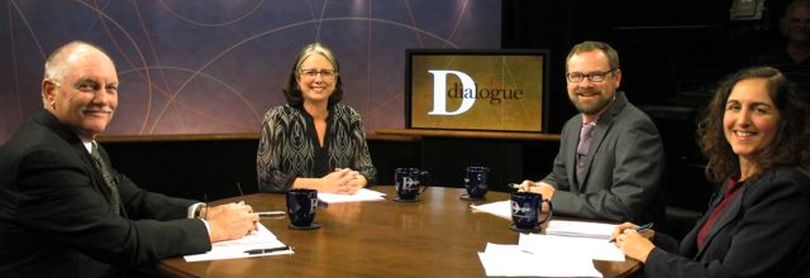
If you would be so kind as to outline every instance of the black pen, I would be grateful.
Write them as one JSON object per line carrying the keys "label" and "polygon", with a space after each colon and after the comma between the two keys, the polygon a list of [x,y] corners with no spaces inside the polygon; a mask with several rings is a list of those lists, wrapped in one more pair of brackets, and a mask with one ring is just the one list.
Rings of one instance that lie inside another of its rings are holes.
{"label": "black pen", "polygon": [[255,249],[244,251],[244,253],[246,253],[250,255],[254,255],[261,254],[270,253],[280,251],[286,251],[291,249],[289,246],[285,245],[285,246],[273,248],[259,249]]}
{"label": "black pen", "polygon": [[[651,222],[637,227],[636,230],[638,232],[643,232],[652,228],[653,227],[653,223]],[[611,243],[616,241],[616,238],[612,238],[608,241]]]}
{"label": "black pen", "polygon": [[283,211],[264,211],[262,212],[254,212],[257,214],[261,217],[267,217],[280,216],[284,216],[286,213]]}

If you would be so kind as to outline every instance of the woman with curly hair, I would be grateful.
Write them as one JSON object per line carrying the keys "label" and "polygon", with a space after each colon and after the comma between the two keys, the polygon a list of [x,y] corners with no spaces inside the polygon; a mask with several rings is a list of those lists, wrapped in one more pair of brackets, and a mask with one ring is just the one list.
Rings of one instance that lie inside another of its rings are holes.
{"label": "woman with curly hair", "polygon": [[708,159],[706,174],[709,179],[721,185],[706,214],[678,245],[673,239],[661,234],[654,235],[652,241],[636,232],[637,225],[630,223],[620,224],[613,233],[617,245],[627,256],[643,263],[643,274],[652,277],[810,277],[810,175],[808,170],[810,133],[808,126],[810,119],[808,104],[799,96],[795,88],[779,70],[768,67],[758,67],[743,70],[731,75],[720,84],[704,118],[699,125],[700,147]]}

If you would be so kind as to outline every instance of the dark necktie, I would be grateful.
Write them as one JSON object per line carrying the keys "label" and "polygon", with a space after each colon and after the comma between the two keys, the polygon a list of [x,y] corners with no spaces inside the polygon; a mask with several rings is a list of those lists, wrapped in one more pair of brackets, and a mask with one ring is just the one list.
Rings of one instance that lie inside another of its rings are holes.
{"label": "dark necktie", "polygon": [[579,142],[577,147],[576,166],[576,176],[578,185],[579,183],[581,185],[586,173],[585,168],[585,158],[589,152],[589,150],[591,145],[592,133],[595,124],[583,124],[582,129],[581,127]]}
{"label": "dark necktie", "polygon": [[111,205],[116,214],[120,214],[120,204],[121,202],[117,182],[114,178],[108,167],[99,154],[98,150],[98,146],[94,143],[92,146],[91,156],[94,165],[97,170],[101,173],[106,184],[109,190]]}

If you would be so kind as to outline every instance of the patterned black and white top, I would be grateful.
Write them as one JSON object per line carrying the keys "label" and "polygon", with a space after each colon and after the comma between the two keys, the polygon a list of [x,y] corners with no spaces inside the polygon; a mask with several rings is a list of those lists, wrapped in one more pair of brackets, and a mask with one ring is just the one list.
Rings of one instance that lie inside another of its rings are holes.
{"label": "patterned black and white top", "polygon": [[274,107],[266,112],[261,129],[261,136],[256,157],[259,189],[264,192],[284,192],[288,190],[296,178],[321,178],[336,168],[349,168],[359,171],[366,179],[369,185],[373,183],[376,172],[370,157],[361,116],[352,108],[339,102],[329,107],[324,145],[320,146],[312,117],[301,107],[286,105]]}

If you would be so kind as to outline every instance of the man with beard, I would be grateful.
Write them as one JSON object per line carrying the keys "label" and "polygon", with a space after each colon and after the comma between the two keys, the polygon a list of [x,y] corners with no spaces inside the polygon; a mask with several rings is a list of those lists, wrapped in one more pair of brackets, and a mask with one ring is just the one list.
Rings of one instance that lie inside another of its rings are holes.
{"label": "man with beard", "polygon": [[573,47],[566,58],[566,75],[568,96],[580,113],[567,121],[562,130],[560,148],[555,159],[552,172],[539,182],[525,181],[520,185],[520,190],[540,193],[545,198],[552,200],[554,212],[563,215],[593,219],[620,221],[634,220],[638,223],[663,220],[664,206],[662,194],[659,189],[664,165],[663,147],[658,131],[650,118],[636,107],[629,103],[623,92],[617,92],[622,76],[617,52],[605,42],[585,41]]}

